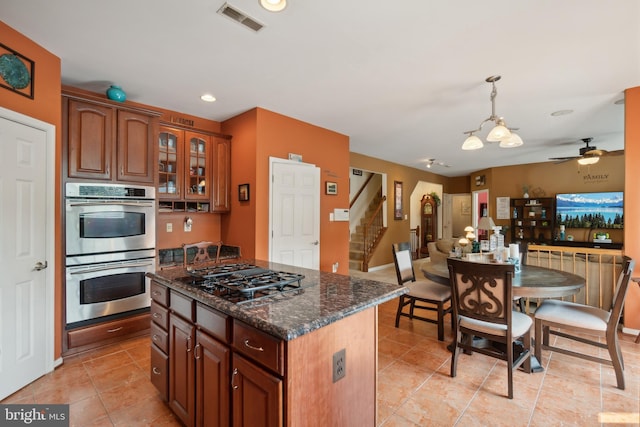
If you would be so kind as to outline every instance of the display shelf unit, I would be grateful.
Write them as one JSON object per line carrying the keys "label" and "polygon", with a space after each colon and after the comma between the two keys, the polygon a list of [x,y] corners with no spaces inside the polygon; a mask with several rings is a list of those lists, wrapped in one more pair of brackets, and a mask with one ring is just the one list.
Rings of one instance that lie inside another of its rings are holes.
{"label": "display shelf unit", "polygon": [[537,243],[541,244],[553,242],[554,238],[555,201],[554,198],[541,198],[537,199],[523,198],[517,198],[510,201],[511,217],[511,242],[518,242]]}
{"label": "display shelf unit", "polygon": [[210,203],[206,202],[199,202],[177,201],[160,200],[158,209],[160,213],[173,212],[210,212]]}

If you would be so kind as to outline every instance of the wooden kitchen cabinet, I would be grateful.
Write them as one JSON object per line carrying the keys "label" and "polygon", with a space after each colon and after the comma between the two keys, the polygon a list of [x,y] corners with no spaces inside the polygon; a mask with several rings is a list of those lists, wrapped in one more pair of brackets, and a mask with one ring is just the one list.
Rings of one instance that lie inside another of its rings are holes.
{"label": "wooden kitchen cabinet", "polygon": [[275,427],[283,425],[283,381],[240,356],[234,353],[233,358],[232,389],[232,401],[233,427]]}
{"label": "wooden kitchen cabinet", "polygon": [[213,161],[214,163],[212,185],[212,208],[213,212],[230,212],[230,185],[231,175],[230,171],[231,159],[231,142],[230,138],[215,137],[213,140]]}
{"label": "wooden kitchen cabinet", "polygon": [[201,330],[196,330],[195,360],[196,370],[195,374],[196,402],[196,426],[219,427],[229,427],[230,415],[230,393],[229,389],[230,379],[230,349]]}
{"label": "wooden kitchen cabinet", "polygon": [[63,136],[68,179],[91,179],[131,183],[142,183],[153,184],[155,179],[155,156],[154,151],[158,125],[158,113],[152,111],[116,105],[110,101],[63,91]]}
{"label": "wooden kitchen cabinet", "polygon": [[226,137],[161,125],[158,140],[158,197],[160,201],[160,212],[173,212],[177,211],[196,212],[228,212],[230,207],[230,137]]}
{"label": "wooden kitchen cabinet", "polygon": [[178,418],[187,426],[193,426],[195,421],[195,360],[192,353],[195,339],[195,328],[193,324],[183,319],[174,313],[170,313],[169,328],[169,405]]}

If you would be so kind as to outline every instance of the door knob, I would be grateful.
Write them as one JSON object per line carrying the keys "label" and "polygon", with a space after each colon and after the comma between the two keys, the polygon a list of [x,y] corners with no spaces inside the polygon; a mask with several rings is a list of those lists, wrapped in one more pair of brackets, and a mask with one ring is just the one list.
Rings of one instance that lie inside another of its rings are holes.
{"label": "door knob", "polygon": [[311,243],[313,245],[318,245],[319,243],[319,241],[317,240]]}
{"label": "door knob", "polygon": [[48,264],[46,260],[44,263],[40,262],[37,262],[34,267],[35,272],[36,271],[39,271],[47,268],[48,266]]}

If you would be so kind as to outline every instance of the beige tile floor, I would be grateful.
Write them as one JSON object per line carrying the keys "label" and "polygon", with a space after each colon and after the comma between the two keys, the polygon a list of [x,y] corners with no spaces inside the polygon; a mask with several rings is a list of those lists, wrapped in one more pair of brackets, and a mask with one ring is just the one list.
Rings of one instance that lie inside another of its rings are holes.
{"label": "beige tile floor", "polygon": [[[445,329],[447,342],[438,342],[436,325],[402,318],[398,329],[393,326],[397,300],[380,305],[379,321],[378,426],[561,426],[638,425],[640,406],[640,348],[629,335],[620,335],[625,364],[626,391],[615,388],[615,377],[613,368],[544,351],[543,358],[544,372],[535,374],[515,373],[514,400],[504,397],[507,392],[505,363],[479,354],[460,355],[457,378],[449,377],[450,356],[445,346],[452,337],[449,324]],[[65,359],[64,364],[6,399],[0,403],[70,403],[71,426],[180,426],[149,381],[149,337],[142,337]],[[351,272],[377,281],[396,282],[393,266],[368,273]],[[625,423],[603,423],[599,417],[606,416],[628,417]]]}

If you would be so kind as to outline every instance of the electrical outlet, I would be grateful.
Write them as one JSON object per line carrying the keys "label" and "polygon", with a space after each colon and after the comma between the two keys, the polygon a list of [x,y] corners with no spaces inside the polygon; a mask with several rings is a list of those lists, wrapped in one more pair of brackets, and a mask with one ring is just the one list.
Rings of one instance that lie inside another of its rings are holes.
{"label": "electrical outlet", "polygon": [[173,231],[173,224],[171,223],[166,223],[166,232],[170,233],[171,232]]}
{"label": "electrical outlet", "polygon": [[333,354],[333,381],[334,383],[343,378],[346,374],[346,349],[342,349]]}
{"label": "electrical outlet", "polygon": [[337,262],[332,265],[332,272],[335,273],[338,271],[339,263]]}

